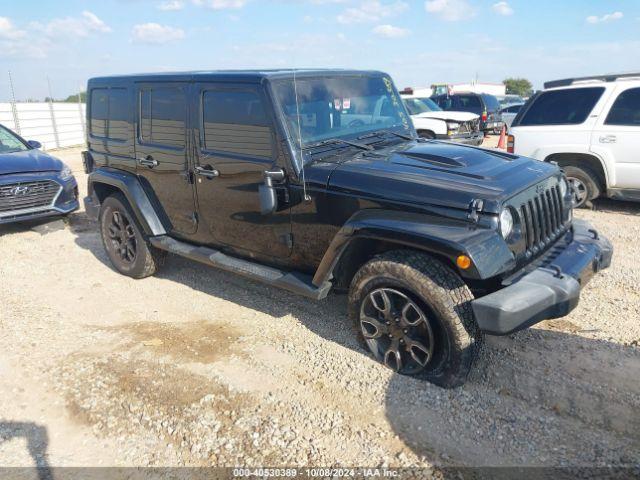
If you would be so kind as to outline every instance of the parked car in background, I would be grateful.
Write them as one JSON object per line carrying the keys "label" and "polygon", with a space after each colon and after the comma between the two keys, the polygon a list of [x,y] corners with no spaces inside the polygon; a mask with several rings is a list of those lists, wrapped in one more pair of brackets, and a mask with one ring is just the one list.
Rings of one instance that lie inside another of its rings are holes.
{"label": "parked car in background", "polygon": [[547,319],[567,315],[578,304],[581,288],[596,272],[611,265],[612,245],[586,222],[573,219],[571,196],[559,167],[498,151],[418,138],[391,78],[382,72],[335,70],[270,70],[138,75],[96,78],[89,80],[86,165],[89,172],[86,214],[97,218],[106,253],[116,271],[138,280],[156,273],[166,251],[318,300],[334,291],[348,294],[348,312],[359,338],[374,358],[400,374],[413,375],[450,389],[466,380],[484,334],[506,335]]}
{"label": "parked car in background", "polygon": [[77,183],[69,167],[59,160],[39,150],[41,144],[35,140],[27,141],[0,124],[0,224],[8,223],[70,213],[79,207]]}
{"label": "parked car in background", "polygon": [[496,96],[497,99],[500,105],[500,108],[503,109],[509,106],[519,104],[525,104],[525,99],[519,95],[509,94],[507,95]]}
{"label": "parked car in background", "polygon": [[446,140],[473,145],[482,145],[484,135],[480,128],[480,119],[478,115],[468,112],[443,111],[438,105],[429,98],[418,96],[408,89],[400,93],[404,103],[410,115],[415,128],[421,138]]}
{"label": "parked car in background", "polygon": [[502,128],[503,124],[499,116],[499,103],[495,96],[482,93],[458,93],[447,95],[438,95],[431,98],[445,111],[459,111],[470,112],[479,115],[481,120],[481,130],[487,133],[491,132],[495,133],[499,133]]}
{"label": "parked car in background", "polygon": [[513,121],[508,142],[508,151],[548,162],[555,162],[563,168],[573,188],[576,205],[581,206],[602,195],[614,198],[640,201],[640,73],[632,73],[561,80],[545,83],[545,90],[534,95]]}
{"label": "parked car in background", "polygon": [[500,117],[505,126],[509,129],[518,113],[524,105],[523,103],[521,104],[517,104],[511,105],[500,110]]}

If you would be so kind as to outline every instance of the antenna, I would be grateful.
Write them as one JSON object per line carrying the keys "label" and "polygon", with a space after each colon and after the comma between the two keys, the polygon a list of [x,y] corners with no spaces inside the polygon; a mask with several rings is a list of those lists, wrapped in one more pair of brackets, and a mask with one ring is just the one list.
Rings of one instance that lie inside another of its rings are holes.
{"label": "antenna", "polygon": [[302,145],[301,128],[301,123],[300,114],[298,93],[297,86],[296,69],[293,69],[293,75],[294,89],[296,105],[296,113],[298,132],[298,138],[300,151],[301,171],[301,176],[303,187],[303,195],[304,201],[308,202],[312,200],[307,193],[306,186],[305,171],[304,158],[304,154]]}

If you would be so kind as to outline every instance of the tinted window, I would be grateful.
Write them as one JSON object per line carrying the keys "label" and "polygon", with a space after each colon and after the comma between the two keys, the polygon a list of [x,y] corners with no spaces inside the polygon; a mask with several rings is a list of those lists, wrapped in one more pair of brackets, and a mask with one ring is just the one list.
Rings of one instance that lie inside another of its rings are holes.
{"label": "tinted window", "polygon": [[525,113],[518,125],[526,126],[529,125],[561,125],[580,124],[584,122],[605,90],[601,87],[594,87],[592,88],[581,88],[543,92],[533,103]]}
{"label": "tinted window", "polygon": [[109,103],[108,98],[108,89],[93,89],[91,95],[90,115],[91,114],[90,127],[91,135],[99,137],[107,137],[107,124]]}
{"label": "tinted window", "polygon": [[481,102],[479,97],[475,95],[459,95],[455,98],[457,98],[458,106],[461,110],[475,113],[479,113],[483,110],[483,106]]}
{"label": "tinted window", "polygon": [[453,101],[451,97],[447,96],[441,96],[434,99],[435,103],[444,110],[452,110],[453,106]]}
{"label": "tinted window", "polygon": [[504,113],[518,113],[522,107],[522,105],[514,105],[516,106],[511,106],[503,110]]}
{"label": "tinted window", "polygon": [[640,126],[640,88],[635,88],[624,91],[620,94],[613,105],[606,120],[605,124],[615,125]]}
{"label": "tinted window", "polygon": [[107,137],[111,139],[122,140],[126,140],[129,135],[129,127],[128,118],[129,114],[128,101],[128,92],[124,89],[109,89],[109,109],[107,127]]}
{"label": "tinted window", "polygon": [[185,122],[186,104],[184,91],[177,87],[158,87],[151,89],[145,89],[141,91],[140,100],[140,134],[142,142],[174,147],[184,148],[185,136]]}
{"label": "tinted window", "polygon": [[129,137],[128,109],[128,94],[126,89],[119,88],[113,89],[96,89],[92,90],[91,101],[91,120],[90,125],[92,136],[124,141]]}
{"label": "tinted window", "polygon": [[264,105],[257,92],[241,92],[205,91],[203,97],[204,144],[206,149],[257,157],[270,158],[272,154],[270,123],[265,112]]}
{"label": "tinted window", "polygon": [[492,110],[497,110],[501,107],[498,100],[495,96],[487,94],[483,94],[482,97],[486,105],[487,109]]}

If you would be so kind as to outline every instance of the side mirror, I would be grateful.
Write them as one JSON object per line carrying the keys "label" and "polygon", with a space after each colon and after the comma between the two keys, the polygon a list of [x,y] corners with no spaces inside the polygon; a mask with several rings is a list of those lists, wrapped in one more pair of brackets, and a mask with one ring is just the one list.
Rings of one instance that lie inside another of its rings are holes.
{"label": "side mirror", "polygon": [[39,149],[42,148],[42,144],[39,142],[35,140],[30,140],[26,142],[28,143],[28,145],[35,149]]}
{"label": "side mirror", "polygon": [[277,168],[264,172],[264,184],[259,186],[259,192],[261,212],[262,215],[269,215],[275,212],[277,208],[277,195],[274,187],[273,182],[280,182],[284,180],[285,174],[281,168]]}

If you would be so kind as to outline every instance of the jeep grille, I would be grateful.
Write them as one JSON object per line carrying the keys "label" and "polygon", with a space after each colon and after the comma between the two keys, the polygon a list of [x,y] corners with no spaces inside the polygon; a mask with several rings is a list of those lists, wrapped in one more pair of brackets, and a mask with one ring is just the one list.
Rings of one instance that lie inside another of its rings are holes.
{"label": "jeep grille", "polygon": [[522,203],[519,208],[522,225],[522,230],[525,241],[527,253],[536,254],[543,250],[555,240],[566,230],[562,220],[563,204],[559,186],[557,184],[539,192],[532,198]]}

